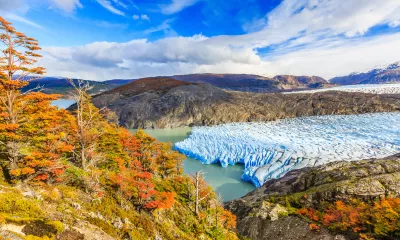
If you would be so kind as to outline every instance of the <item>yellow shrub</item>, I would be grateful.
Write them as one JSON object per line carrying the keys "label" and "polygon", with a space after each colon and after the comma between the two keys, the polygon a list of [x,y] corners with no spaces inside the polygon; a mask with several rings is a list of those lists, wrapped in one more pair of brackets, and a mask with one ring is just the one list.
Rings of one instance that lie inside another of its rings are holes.
{"label": "yellow shrub", "polygon": [[0,212],[5,213],[7,213],[22,217],[31,217],[35,218],[42,217],[43,213],[39,206],[37,204],[34,199],[29,199],[25,198],[18,192],[14,192],[10,191],[10,192],[0,194]]}

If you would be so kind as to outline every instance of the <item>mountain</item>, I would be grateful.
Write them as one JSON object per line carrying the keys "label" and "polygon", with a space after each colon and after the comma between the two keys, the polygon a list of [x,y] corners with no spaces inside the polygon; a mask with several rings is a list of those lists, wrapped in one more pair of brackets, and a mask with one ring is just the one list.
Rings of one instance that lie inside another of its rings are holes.
{"label": "mountain", "polygon": [[[22,91],[28,91],[40,87],[43,92],[47,93],[66,94],[72,90],[73,88],[69,82],[67,78],[57,77],[43,77],[43,78],[31,80],[28,85],[23,88]],[[97,81],[83,80],[86,83],[90,84],[93,88],[90,93],[94,94],[109,90],[128,83],[132,80],[123,80],[117,79],[115,80],[109,80],[102,82]],[[78,79],[73,79],[76,84]]]}
{"label": "mountain", "polygon": [[[332,86],[325,79],[314,76],[311,77],[303,76],[279,75],[272,78],[264,77],[256,75],[240,74],[190,74],[188,75],[177,75],[168,77],[160,76],[154,78],[169,78],[191,83],[206,83],[223,89],[248,92],[276,92],[294,90],[300,90],[322,88]],[[73,89],[72,87],[66,78],[56,77],[42,77],[44,78],[29,81],[29,85],[22,90],[26,91],[41,86],[43,92],[50,93],[66,94]],[[108,80],[101,82],[97,81],[83,80],[93,86],[93,88],[90,93],[92,94],[96,94],[130,83],[130,82],[149,78],[142,78],[129,80],[125,79],[118,79]]]}
{"label": "mountain", "polygon": [[330,83],[342,85],[366,84],[377,84],[396,83],[400,83],[400,62],[396,62],[387,66],[383,68],[375,68],[367,72],[359,73],[353,73],[347,76],[337,77],[330,79]]}
{"label": "mountain", "polygon": [[337,92],[327,92],[312,94],[294,94],[258,93],[227,91],[206,83],[190,83],[170,78],[148,78],[138,80],[112,90],[93,96],[92,101],[94,105],[100,108],[106,107],[115,112],[119,119],[120,124],[129,128],[163,128],[200,125],[213,125],[222,123],[235,122],[267,121],[285,118],[303,116],[337,114],[351,114],[373,112],[387,112],[400,110],[400,95],[377,95],[361,93]]}
{"label": "mountain", "polygon": [[243,74],[213,74],[208,73],[204,74],[199,74],[177,75],[171,76],[171,78],[188,82],[201,83],[207,83],[223,89],[248,92],[278,92],[286,90],[307,89],[321,88],[330,86],[330,84],[323,78],[315,76],[302,76],[280,75],[270,78],[257,75]]}
{"label": "mountain", "polygon": [[[351,206],[361,206],[369,208],[366,212],[378,211],[372,208],[373,203],[383,198],[398,198],[400,194],[400,154],[382,159],[375,159],[358,161],[329,163],[318,167],[293,170],[280,179],[270,180],[266,184],[243,197],[225,203],[225,207],[236,215],[238,219],[237,230],[241,235],[251,239],[265,240],[269,239],[286,240],[311,239],[313,240],[322,239],[332,240],[337,239],[361,239],[359,233],[372,232],[373,236],[368,239],[399,239],[390,237],[394,233],[389,234],[390,230],[386,228],[386,233],[379,232],[377,228],[383,224],[387,227],[393,220],[379,219],[363,222],[359,221],[357,230],[353,231],[340,226],[340,221],[330,225],[329,223],[335,220],[329,213],[339,214],[339,211],[333,212],[333,207],[337,201],[341,201],[341,207],[346,207],[350,210],[351,218],[354,222],[358,220],[356,210],[351,211]],[[311,225],[310,222],[318,222],[317,211],[323,212],[328,207],[327,213],[319,225]],[[306,215],[311,212],[315,212],[311,220]],[[308,212],[304,216],[305,208]],[[398,233],[397,227],[394,231]],[[343,218],[343,223],[347,224]]]}

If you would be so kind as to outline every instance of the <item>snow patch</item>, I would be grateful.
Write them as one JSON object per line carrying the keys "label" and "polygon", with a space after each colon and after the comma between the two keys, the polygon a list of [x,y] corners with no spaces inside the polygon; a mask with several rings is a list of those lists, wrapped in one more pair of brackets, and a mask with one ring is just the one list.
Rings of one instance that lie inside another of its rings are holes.
{"label": "snow patch", "polygon": [[348,85],[342,86],[329,88],[301,91],[287,92],[283,94],[307,93],[313,93],[331,91],[355,92],[359,92],[375,94],[400,94],[400,82],[399,84],[395,83],[397,84],[368,84]]}

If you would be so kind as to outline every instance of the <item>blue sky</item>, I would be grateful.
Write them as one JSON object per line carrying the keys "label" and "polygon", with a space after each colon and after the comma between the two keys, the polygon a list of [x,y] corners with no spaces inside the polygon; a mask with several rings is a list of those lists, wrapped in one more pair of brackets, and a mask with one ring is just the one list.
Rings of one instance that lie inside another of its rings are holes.
{"label": "blue sky", "polygon": [[0,15],[13,22],[16,28],[37,39],[43,48],[44,57],[41,63],[48,69],[48,75],[75,77],[98,80],[192,73],[197,72],[232,73],[250,73],[271,76],[276,74],[319,75],[326,78],[364,70],[377,65],[400,61],[400,0],[355,0],[349,1],[325,0],[161,0],[0,0]]}

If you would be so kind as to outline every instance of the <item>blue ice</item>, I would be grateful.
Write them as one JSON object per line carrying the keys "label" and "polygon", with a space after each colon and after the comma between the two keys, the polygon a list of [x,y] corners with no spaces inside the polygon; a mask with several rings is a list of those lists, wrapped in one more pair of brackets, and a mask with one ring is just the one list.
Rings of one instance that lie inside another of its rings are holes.
{"label": "blue ice", "polygon": [[320,165],[325,163],[342,160],[350,161],[388,156],[400,152],[400,113],[381,113],[354,115],[342,115],[320,116],[296,118],[270,122],[258,123],[233,123],[207,127],[194,127],[190,136],[185,140],[175,144],[175,148],[179,151],[206,164],[218,163],[224,168],[238,163],[244,165],[243,180],[251,182],[257,187],[262,186],[268,180],[282,177],[291,170],[304,167]]}

